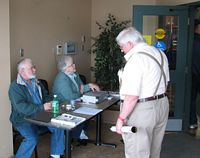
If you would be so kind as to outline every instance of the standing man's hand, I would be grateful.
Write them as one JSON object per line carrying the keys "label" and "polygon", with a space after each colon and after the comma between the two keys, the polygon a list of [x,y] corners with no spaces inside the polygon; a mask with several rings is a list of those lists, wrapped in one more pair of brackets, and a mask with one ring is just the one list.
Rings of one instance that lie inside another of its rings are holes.
{"label": "standing man's hand", "polygon": [[125,95],[123,105],[120,111],[121,111],[116,124],[116,130],[118,134],[122,134],[122,133],[121,129],[123,125],[125,122],[125,120],[130,114],[133,110],[135,106],[137,103],[139,97],[137,96],[129,95]]}
{"label": "standing man's hand", "polygon": [[44,109],[45,111],[53,109],[52,108],[52,104],[53,103],[50,102],[46,103],[42,106],[44,106]]}
{"label": "standing man's hand", "polygon": [[80,93],[83,94],[84,90],[84,86],[82,84],[80,87]]}
{"label": "standing man's hand", "polygon": [[122,134],[122,131],[121,130],[125,120],[121,118],[120,117],[119,115],[116,125],[116,131],[118,134]]}

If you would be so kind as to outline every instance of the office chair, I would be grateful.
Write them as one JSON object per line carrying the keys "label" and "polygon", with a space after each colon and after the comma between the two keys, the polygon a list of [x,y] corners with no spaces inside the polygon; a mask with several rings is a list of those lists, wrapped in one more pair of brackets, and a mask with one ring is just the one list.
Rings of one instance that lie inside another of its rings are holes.
{"label": "office chair", "polygon": [[49,89],[48,82],[46,80],[42,79],[38,79],[39,82],[43,85],[46,90],[47,90],[49,96]]}
{"label": "office chair", "polygon": [[80,74],[79,75],[79,76],[84,85],[87,83],[86,78],[84,75]]}

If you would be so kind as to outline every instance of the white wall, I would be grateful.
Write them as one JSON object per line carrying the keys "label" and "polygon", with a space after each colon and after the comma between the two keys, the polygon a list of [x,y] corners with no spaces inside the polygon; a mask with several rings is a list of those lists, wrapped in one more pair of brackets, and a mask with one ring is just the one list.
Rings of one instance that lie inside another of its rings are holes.
{"label": "white wall", "polygon": [[[23,56],[32,58],[36,65],[38,78],[42,78],[46,79],[49,83],[51,89],[51,84],[57,72],[55,56],[52,49],[56,47],[57,44],[62,44],[66,41],[73,41],[77,42],[78,46],[77,54],[73,55],[78,71],[86,76],[89,81],[90,77],[90,54],[86,51],[90,48],[91,22],[91,0],[25,0],[12,0],[10,5],[11,7],[11,56],[12,79],[16,78],[16,63],[21,59],[19,51],[20,47],[24,49],[25,55]],[[84,34],[86,40],[85,43],[81,43],[81,38]],[[85,45],[85,51],[81,51],[81,45]]]}
{"label": "white wall", "polygon": [[10,44],[9,23],[9,1],[7,0],[1,0],[0,5],[0,27],[1,25],[0,34],[0,49],[1,47],[0,56],[0,68],[1,66],[0,72],[1,76],[0,87],[0,106],[1,104],[0,117],[1,115],[0,122],[1,127],[0,130],[0,157],[2,158],[6,158],[11,156],[12,154],[12,140],[11,125],[9,121],[10,107],[8,96],[8,94],[7,94],[10,81]]}
{"label": "white wall", "polygon": [[[78,71],[86,75],[88,81],[90,77],[90,63],[94,59],[90,60],[90,55],[86,53],[90,46],[90,37],[98,35],[99,31],[95,23],[97,21],[101,23],[105,21],[108,14],[109,13],[116,15],[119,20],[132,20],[132,5],[153,4],[173,5],[193,2],[197,1],[187,0],[111,0],[9,0],[0,0],[0,23],[1,27],[0,32],[0,46],[1,50],[0,57],[0,71],[1,75],[0,90],[1,109],[0,112],[0,123],[1,127],[0,132],[0,157],[6,158],[12,155],[12,129],[9,121],[10,105],[7,94],[11,76],[12,73],[12,81],[15,77],[16,73],[16,64],[21,58],[18,52],[20,48],[23,48],[25,52],[25,57],[31,57],[35,62],[38,68],[38,77],[47,79],[51,83],[56,73],[55,60],[52,50],[56,45],[68,40],[78,41],[77,42],[79,46],[78,54],[74,56]],[[85,43],[81,42],[81,35],[85,35],[86,39]],[[85,51],[81,51],[79,47],[83,44],[85,47]],[[10,3],[10,18],[9,15],[9,1]]]}

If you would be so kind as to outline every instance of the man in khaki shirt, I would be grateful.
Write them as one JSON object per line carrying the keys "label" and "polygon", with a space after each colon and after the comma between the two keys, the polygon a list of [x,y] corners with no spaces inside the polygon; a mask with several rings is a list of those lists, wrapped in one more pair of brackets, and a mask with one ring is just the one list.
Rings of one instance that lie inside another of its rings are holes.
{"label": "man in khaki shirt", "polygon": [[[167,122],[168,119],[169,105],[168,99],[165,93],[169,79],[169,73],[168,62],[166,57],[164,53],[149,45],[145,42],[141,34],[133,27],[130,27],[120,32],[116,39],[120,47],[121,51],[125,54],[126,64],[123,70],[119,73],[120,75],[121,86],[120,89],[120,97],[122,101],[120,113],[116,125],[117,133],[122,134],[123,139],[125,144],[125,152],[126,158],[159,158],[160,156],[161,146]],[[136,133],[122,133],[121,129],[123,125],[134,126],[138,129]]]}

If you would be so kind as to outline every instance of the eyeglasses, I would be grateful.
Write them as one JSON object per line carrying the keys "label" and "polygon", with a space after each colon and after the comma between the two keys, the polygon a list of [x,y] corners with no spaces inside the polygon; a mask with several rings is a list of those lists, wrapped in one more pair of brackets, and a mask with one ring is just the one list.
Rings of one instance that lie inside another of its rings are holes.
{"label": "eyeglasses", "polygon": [[35,70],[37,68],[35,67],[37,66],[33,65],[29,67],[26,67],[27,70]]}
{"label": "eyeglasses", "polygon": [[123,48],[126,47],[128,43],[124,43],[126,44],[119,44],[119,48],[121,49],[125,49]]}
{"label": "eyeglasses", "polygon": [[36,66],[34,65],[30,68],[32,69],[36,69]]}
{"label": "eyeglasses", "polygon": [[73,63],[68,66],[69,67],[74,67],[76,65]]}

